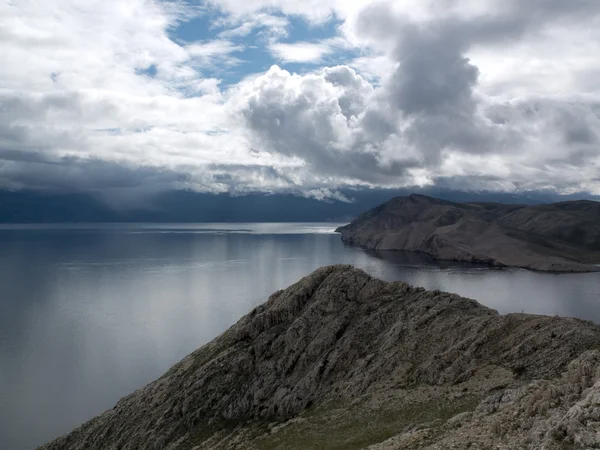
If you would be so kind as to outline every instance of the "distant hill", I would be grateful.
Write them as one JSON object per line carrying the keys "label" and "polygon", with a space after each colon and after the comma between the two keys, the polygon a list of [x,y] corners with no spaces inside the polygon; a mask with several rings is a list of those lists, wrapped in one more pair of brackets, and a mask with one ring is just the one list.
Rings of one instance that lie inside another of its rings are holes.
{"label": "distant hill", "polygon": [[[152,222],[172,223],[181,222],[282,222],[350,221],[364,211],[372,208],[393,197],[409,195],[413,190],[403,189],[344,189],[338,192],[350,201],[332,200],[319,200],[291,194],[275,194],[253,193],[241,196],[225,194],[209,194],[183,190],[166,192],[144,196],[138,200],[130,198],[125,201],[121,195],[46,192],[42,191],[0,191],[0,223]],[[455,202],[492,202],[532,204],[550,203],[562,197],[552,193],[538,192],[523,194],[512,194],[488,192],[466,192],[432,188],[423,188],[417,192]]]}
{"label": "distant hill", "polygon": [[416,194],[405,197],[397,197],[359,216],[348,225],[338,229],[346,242],[375,250],[401,250],[425,253],[437,259],[487,263],[491,265],[520,267],[538,270],[561,272],[592,271],[600,270],[595,264],[600,263],[600,203],[586,200],[540,205],[514,205],[485,202],[458,203]]}

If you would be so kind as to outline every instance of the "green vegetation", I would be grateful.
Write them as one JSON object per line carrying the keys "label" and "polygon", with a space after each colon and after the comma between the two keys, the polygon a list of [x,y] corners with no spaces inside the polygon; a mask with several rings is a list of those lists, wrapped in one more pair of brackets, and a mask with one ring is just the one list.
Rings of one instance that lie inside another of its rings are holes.
{"label": "green vegetation", "polygon": [[361,406],[354,406],[347,409],[325,409],[319,408],[302,415],[303,421],[297,421],[253,442],[255,450],[297,449],[308,450],[354,450],[363,449],[370,445],[382,442],[400,433],[409,427],[429,427],[434,432],[445,424],[448,419],[459,413],[472,410],[476,404],[475,399],[467,399],[462,402],[455,401],[451,404],[443,404],[433,401],[429,404],[397,409],[384,406],[379,410],[366,411]]}

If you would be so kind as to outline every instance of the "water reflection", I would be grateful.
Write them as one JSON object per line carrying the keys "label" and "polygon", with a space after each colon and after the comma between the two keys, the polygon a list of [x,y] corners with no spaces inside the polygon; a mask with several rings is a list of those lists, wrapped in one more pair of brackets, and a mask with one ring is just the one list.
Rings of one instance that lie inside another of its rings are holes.
{"label": "water reflection", "polygon": [[374,272],[383,279],[392,280],[400,279],[414,285],[456,293],[474,299],[502,313],[523,312],[534,314],[555,315],[575,317],[600,323],[600,273],[566,274],[558,274],[534,272],[520,269],[496,269],[483,265],[455,262],[445,262],[433,261],[426,256],[402,252],[371,252],[368,254],[387,262]]}
{"label": "water reflection", "polygon": [[476,299],[502,312],[519,311],[576,316],[600,322],[600,274],[552,275],[516,270],[491,270],[485,267],[453,263],[436,263],[420,255],[401,253],[371,253],[343,245],[332,224],[212,224],[176,226],[77,226],[67,229],[57,226],[3,227],[0,231],[0,435],[0,449],[27,450],[66,431],[112,406],[118,398],[156,378],[183,356],[219,334],[274,291],[288,285],[321,266],[336,263],[351,263],[387,280],[403,280],[421,286],[455,292]]}
{"label": "water reflection", "polygon": [[395,266],[402,267],[412,267],[420,269],[424,266],[431,266],[428,268],[437,268],[444,269],[450,268],[479,269],[490,269],[490,266],[482,264],[451,261],[442,261],[436,260],[428,255],[423,253],[396,251],[387,251],[363,250],[366,254],[375,258],[381,259]]}

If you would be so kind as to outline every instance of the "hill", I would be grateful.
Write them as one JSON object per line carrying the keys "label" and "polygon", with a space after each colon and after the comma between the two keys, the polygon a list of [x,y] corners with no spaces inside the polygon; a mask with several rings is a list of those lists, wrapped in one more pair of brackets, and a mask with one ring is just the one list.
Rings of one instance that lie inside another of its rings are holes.
{"label": "hill", "polygon": [[[299,193],[266,193],[254,192],[237,195],[223,193],[219,194],[196,192],[188,190],[176,190],[152,193],[102,192],[63,192],[36,190],[0,190],[0,223],[88,223],[111,222],[189,223],[204,222],[310,222],[329,221],[342,222],[351,220],[363,211],[373,208],[391,197],[411,194],[412,190],[404,189],[347,189],[340,190],[329,199],[324,191],[321,199],[318,192],[311,198]],[[549,193],[507,194],[491,192],[467,192],[439,189],[422,189],[421,191],[450,201],[493,201],[507,203],[539,204],[553,201],[558,195]]]}
{"label": "hill", "polygon": [[107,449],[138,450],[237,449],[368,449],[527,448],[591,448],[600,445],[600,423],[597,406],[600,395],[600,329],[594,324],[575,319],[513,314],[503,316],[471,300],[438,291],[428,291],[399,282],[386,283],[349,266],[330,266],[318,270],[288,288],[273,294],[267,302],[253,310],[225,333],[182,360],[159,379],[118,402],[114,408],[40,449],[45,450],[94,450]]}
{"label": "hill", "polygon": [[359,216],[347,226],[337,228],[345,242],[374,250],[399,250],[425,253],[437,259],[485,263],[496,266],[512,266],[538,270],[560,272],[583,272],[600,270],[595,264],[600,263],[600,203],[591,201],[575,201],[541,205],[512,205],[496,203],[457,203],[421,195],[414,194],[406,197],[397,197]]}

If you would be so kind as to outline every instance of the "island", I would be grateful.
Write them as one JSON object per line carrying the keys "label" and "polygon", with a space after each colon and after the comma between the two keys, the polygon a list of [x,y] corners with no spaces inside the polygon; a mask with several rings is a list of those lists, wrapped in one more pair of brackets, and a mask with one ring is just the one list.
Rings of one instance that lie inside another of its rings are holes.
{"label": "island", "polygon": [[420,252],[441,260],[483,263],[498,267],[518,267],[534,270],[556,272],[585,272],[600,271],[600,203],[592,201],[575,201],[538,205],[513,205],[494,203],[457,203],[420,195],[414,194],[406,197],[397,197],[359,216],[349,224],[337,229],[345,242],[371,250]]}
{"label": "island", "polygon": [[349,265],[322,267],[286,289],[277,292],[217,338],[183,359],[157,380],[119,401],[116,406],[66,435],[42,446],[40,450],[66,450],[341,449],[448,449],[529,448],[533,449],[596,448],[600,445],[600,327],[578,319],[516,314],[502,315],[471,300],[439,291],[429,291],[400,282],[383,282]]}

